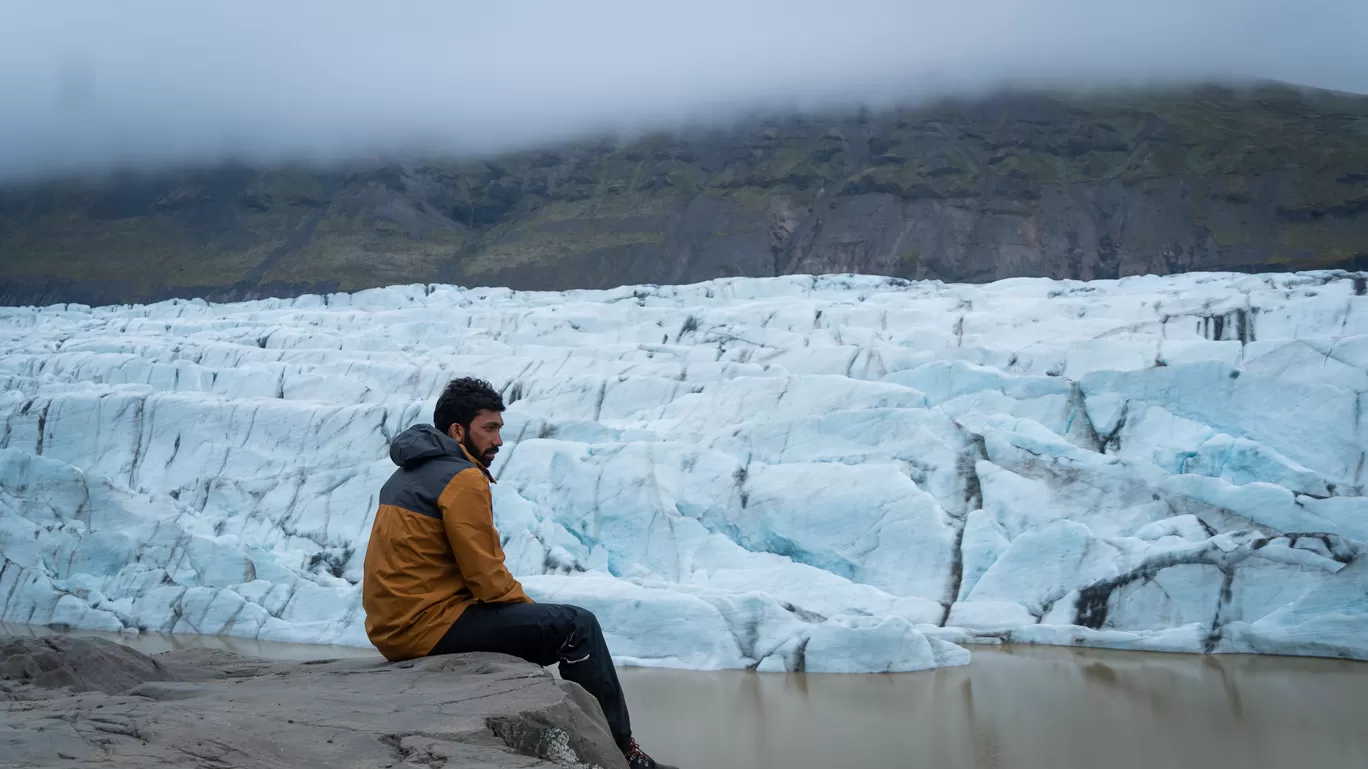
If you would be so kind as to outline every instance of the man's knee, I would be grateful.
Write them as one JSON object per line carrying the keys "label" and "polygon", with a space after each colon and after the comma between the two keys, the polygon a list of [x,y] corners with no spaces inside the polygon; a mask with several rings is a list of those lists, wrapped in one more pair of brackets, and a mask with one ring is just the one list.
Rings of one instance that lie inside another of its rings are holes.
{"label": "man's knee", "polygon": [[573,621],[576,629],[590,636],[601,632],[600,625],[595,614],[591,611],[578,606],[570,606],[574,613]]}
{"label": "man's knee", "polygon": [[592,612],[581,607],[566,605],[565,609],[569,615],[571,627],[564,642],[559,650],[561,661],[568,664],[576,664],[588,660],[592,649],[600,645],[602,633],[598,620]]}
{"label": "man's knee", "polygon": [[568,604],[555,604],[545,603],[536,605],[551,624],[561,631],[569,633],[581,632],[599,628],[598,621],[594,614],[588,610],[576,605]]}

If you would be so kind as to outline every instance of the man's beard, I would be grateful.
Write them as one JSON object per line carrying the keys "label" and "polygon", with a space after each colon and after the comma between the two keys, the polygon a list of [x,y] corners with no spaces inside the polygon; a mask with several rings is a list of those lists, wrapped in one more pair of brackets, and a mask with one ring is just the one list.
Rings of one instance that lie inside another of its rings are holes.
{"label": "man's beard", "polygon": [[498,451],[497,447],[492,447],[481,453],[467,438],[463,443],[468,453],[473,457],[477,459],[487,467],[491,465],[494,458]]}

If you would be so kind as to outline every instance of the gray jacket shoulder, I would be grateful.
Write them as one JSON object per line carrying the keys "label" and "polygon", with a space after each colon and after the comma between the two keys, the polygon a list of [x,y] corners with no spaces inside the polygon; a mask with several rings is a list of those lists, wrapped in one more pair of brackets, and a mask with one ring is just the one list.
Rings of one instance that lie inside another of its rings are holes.
{"label": "gray jacket shoulder", "polygon": [[454,477],[465,470],[475,469],[475,465],[463,457],[447,455],[433,458],[413,468],[398,468],[382,487],[379,497],[379,504],[395,506],[426,516],[441,519],[441,513],[438,501],[442,493]]}

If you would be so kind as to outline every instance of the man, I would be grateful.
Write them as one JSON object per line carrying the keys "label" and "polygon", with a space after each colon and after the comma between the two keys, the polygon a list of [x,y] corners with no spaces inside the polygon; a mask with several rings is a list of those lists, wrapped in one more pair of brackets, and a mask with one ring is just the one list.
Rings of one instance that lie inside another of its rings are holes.
{"label": "man", "polygon": [[382,487],[364,564],[363,595],[367,634],[374,645],[391,661],[440,654],[484,651],[511,654],[545,667],[558,662],[562,678],[580,684],[599,701],[614,737],[632,769],[666,769],[643,752],[632,737],[626,703],[601,629],[593,613],[576,606],[534,603],[505,566],[500,537],[493,524],[490,485],[493,481],[488,469],[501,445],[503,399],[487,382],[469,377],[450,381],[435,406],[434,425],[416,425],[399,434],[390,445],[390,458],[399,468]]}

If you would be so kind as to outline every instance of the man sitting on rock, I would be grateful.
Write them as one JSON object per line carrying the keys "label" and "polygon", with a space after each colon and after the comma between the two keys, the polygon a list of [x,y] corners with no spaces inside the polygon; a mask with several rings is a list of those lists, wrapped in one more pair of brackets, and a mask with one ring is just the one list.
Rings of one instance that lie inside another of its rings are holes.
{"label": "man sitting on rock", "polygon": [[633,769],[667,768],[647,756],[632,738],[626,702],[598,621],[592,613],[577,606],[534,603],[505,566],[500,537],[493,523],[489,466],[500,448],[504,406],[501,395],[482,380],[466,378],[450,381],[435,406],[434,425],[416,425],[402,432],[390,444],[390,458],[399,468],[382,487],[364,564],[363,600],[368,638],[391,661],[446,653],[491,652],[513,655],[545,667],[558,662],[561,676],[582,686],[599,701],[614,738]]}

